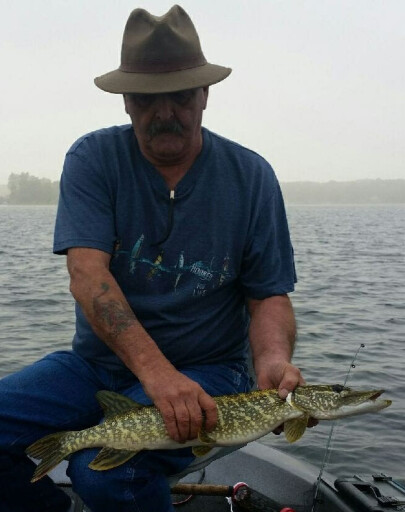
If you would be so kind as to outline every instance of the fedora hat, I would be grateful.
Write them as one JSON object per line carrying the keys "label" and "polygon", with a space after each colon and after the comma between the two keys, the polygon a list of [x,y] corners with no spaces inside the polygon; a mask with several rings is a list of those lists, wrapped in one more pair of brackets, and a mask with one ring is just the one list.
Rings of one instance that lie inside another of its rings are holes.
{"label": "fedora hat", "polygon": [[197,32],[188,14],[179,5],[175,5],[164,15],[159,17],[152,15],[146,10],[139,8],[131,12],[124,31],[121,55],[121,64],[119,68],[94,79],[97,87],[111,93],[163,93],[208,86],[223,80],[231,73],[231,69],[221,66],[208,63],[203,54]]}

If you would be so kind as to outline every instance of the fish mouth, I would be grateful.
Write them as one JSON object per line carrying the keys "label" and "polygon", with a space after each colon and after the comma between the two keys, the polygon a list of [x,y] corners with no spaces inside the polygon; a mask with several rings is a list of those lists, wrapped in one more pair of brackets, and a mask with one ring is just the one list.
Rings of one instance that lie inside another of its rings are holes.
{"label": "fish mouth", "polygon": [[347,395],[348,399],[352,398],[354,399],[358,399],[364,401],[375,401],[386,391],[384,390],[375,390],[365,391],[350,389]]}

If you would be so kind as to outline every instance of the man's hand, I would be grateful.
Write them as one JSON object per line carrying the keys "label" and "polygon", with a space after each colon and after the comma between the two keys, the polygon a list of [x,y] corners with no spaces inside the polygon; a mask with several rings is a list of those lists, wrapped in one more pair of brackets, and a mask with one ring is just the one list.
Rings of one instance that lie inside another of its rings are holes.
{"label": "man's hand", "polygon": [[197,438],[198,434],[202,427],[208,432],[212,431],[217,422],[217,409],[215,401],[194,381],[177,371],[173,366],[165,364],[163,368],[150,374],[150,378],[144,378],[142,382],[145,392],[149,396],[161,413],[170,437],[176,441],[182,443]]}
{"label": "man's hand", "polygon": [[182,374],[166,359],[154,341],[139,322],[114,278],[109,270],[110,255],[99,250],[83,248],[73,248],[68,251],[68,267],[71,278],[71,291],[96,334],[111,348],[123,362],[139,379],[148,395],[162,414],[170,437],[179,442],[196,438],[202,426],[209,432],[214,428],[217,421],[216,403],[198,384]]}
{"label": "man's hand", "polygon": [[[299,369],[290,363],[294,347],[296,330],[293,310],[289,299],[287,295],[272,296],[262,300],[248,299],[249,312],[251,316],[250,335],[254,366],[259,389],[277,389],[279,396],[283,399],[299,385],[304,385],[305,381]],[[282,426],[273,432],[279,434],[282,430]],[[310,420],[309,426],[316,424],[315,420]]]}
{"label": "man's hand", "polygon": [[[263,364],[263,369],[257,371],[261,374],[257,376],[257,381],[259,389],[278,389],[279,398],[285,399],[289,393],[293,391],[298,386],[305,385],[305,381],[301,374],[300,370],[289,362],[281,362],[277,363],[273,362],[268,364]],[[318,421],[311,417],[308,422],[308,427],[310,428],[317,425]],[[283,424],[273,431],[274,434],[279,435],[283,430]]]}
{"label": "man's hand", "polygon": [[296,330],[294,315],[291,303],[287,295],[272,296],[262,300],[248,299],[248,306],[251,319],[249,334],[253,357],[253,361],[259,389],[278,389],[280,397],[284,398],[299,385],[305,383],[300,370],[290,363],[294,347]]}
{"label": "man's hand", "polygon": [[279,397],[285,399],[289,393],[291,392],[299,385],[304,385],[305,381],[301,374],[300,370],[289,362],[285,361],[267,361],[263,359],[256,362],[255,366],[258,388],[261,389],[278,389]]}

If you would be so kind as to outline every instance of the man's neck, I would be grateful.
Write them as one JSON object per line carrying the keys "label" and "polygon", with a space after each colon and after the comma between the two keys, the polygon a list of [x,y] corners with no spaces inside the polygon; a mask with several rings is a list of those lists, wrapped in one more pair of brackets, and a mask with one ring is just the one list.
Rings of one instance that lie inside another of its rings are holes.
{"label": "man's neck", "polygon": [[155,166],[158,171],[164,179],[169,190],[174,190],[178,184],[185,175],[191,166],[186,166],[180,165],[182,166],[173,166],[167,167]]}
{"label": "man's neck", "polygon": [[192,166],[202,149],[202,134],[199,140],[191,147],[189,146],[187,153],[180,155],[176,158],[169,158],[160,157],[157,155],[152,155],[147,151],[146,147],[144,152],[140,144],[141,151],[146,159],[151,163],[163,177],[169,189],[170,190],[174,190],[176,186]]}

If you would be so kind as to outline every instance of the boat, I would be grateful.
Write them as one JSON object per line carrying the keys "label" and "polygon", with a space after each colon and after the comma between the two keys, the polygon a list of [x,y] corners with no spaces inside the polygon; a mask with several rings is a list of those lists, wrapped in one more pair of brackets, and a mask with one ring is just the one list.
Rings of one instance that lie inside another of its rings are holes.
{"label": "boat", "polygon": [[[253,512],[382,512],[405,511],[405,478],[395,478],[382,472],[377,474],[350,474],[349,469],[347,477],[336,477],[326,472],[320,476],[320,469],[281,451],[255,441],[231,453],[188,475],[175,484],[172,490],[173,502],[180,512],[237,512],[247,510]],[[68,479],[65,474],[66,466],[65,461],[49,474],[72,498],[71,512],[90,512],[83,504],[80,498],[73,493]]]}

